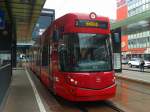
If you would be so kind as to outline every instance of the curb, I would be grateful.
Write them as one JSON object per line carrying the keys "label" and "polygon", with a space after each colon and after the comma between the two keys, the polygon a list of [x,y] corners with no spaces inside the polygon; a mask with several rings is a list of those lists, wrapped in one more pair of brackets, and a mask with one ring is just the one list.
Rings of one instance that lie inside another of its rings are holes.
{"label": "curb", "polygon": [[133,79],[126,77],[124,77],[116,75],[117,80],[118,79],[121,79],[131,81],[138,83],[140,83],[146,85],[150,85],[150,82],[142,81],[144,80]]}
{"label": "curb", "polygon": [[[121,69],[124,70],[132,71],[141,72],[139,70],[129,69],[123,68],[125,69]],[[150,71],[144,71],[144,73],[150,73]]]}

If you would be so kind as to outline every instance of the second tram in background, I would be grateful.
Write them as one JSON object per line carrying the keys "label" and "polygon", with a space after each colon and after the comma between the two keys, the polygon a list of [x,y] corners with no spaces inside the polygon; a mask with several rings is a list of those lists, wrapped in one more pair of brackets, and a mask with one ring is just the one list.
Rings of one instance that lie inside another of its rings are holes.
{"label": "second tram in background", "polygon": [[108,17],[98,17],[95,13],[87,14],[69,13],[58,19],[54,21],[52,25],[48,27],[39,40],[35,44],[31,50],[32,52],[32,60],[30,66],[33,72],[40,78],[44,85],[57,95],[71,101],[91,101],[104,100],[115,96],[116,88],[115,77],[112,62],[112,56],[110,30],[110,23]]}

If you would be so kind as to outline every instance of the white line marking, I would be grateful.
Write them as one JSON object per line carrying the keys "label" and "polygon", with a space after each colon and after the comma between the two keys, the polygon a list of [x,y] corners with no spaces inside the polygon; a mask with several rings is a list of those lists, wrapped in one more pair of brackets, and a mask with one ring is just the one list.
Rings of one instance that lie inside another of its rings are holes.
{"label": "white line marking", "polygon": [[27,70],[28,69],[25,70],[28,78],[30,82],[34,92],[38,106],[39,106],[40,112],[46,112],[46,110],[43,103],[42,102],[42,101],[37,90],[35,85],[30,76]]}

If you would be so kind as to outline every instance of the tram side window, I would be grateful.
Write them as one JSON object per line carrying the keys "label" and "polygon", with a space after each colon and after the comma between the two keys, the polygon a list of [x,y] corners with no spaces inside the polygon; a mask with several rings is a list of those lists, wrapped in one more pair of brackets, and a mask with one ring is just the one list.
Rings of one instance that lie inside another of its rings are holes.
{"label": "tram side window", "polygon": [[39,67],[40,65],[40,47],[39,50],[36,51],[38,52],[37,55],[36,63]]}
{"label": "tram side window", "polygon": [[44,44],[42,52],[42,66],[48,66],[48,44]]}
{"label": "tram side window", "polygon": [[53,33],[53,39],[52,37],[53,41],[54,42],[55,42],[59,40],[59,31],[58,30],[54,30]]}
{"label": "tram side window", "polygon": [[59,28],[61,29],[55,30],[53,32],[53,37],[52,35],[53,42],[56,42],[63,38],[62,36],[63,28]]}

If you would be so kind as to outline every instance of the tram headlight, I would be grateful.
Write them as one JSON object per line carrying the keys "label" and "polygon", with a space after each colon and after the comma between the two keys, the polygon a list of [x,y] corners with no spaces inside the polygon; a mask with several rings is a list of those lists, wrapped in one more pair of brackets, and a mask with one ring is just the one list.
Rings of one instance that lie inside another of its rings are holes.
{"label": "tram headlight", "polygon": [[78,83],[78,81],[73,82],[75,83],[76,86]]}
{"label": "tram headlight", "polygon": [[77,81],[73,78],[69,76],[68,77],[67,75],[66,80],[68,84],[76,86],[78,83],[78,81]]}
{"label": "tram headlight", "polygon": [[74,82],[74,79],[72,78],[69,80],[72,82]]}
{"label": "tram headlight", "polygon": [[113,77],[112,82],[115,82],[116,81],[116,77]]}
{"label": "tram headlight", "polygon": [[57,82],[59,82],[59,77],[54,77],[54,81]]}

